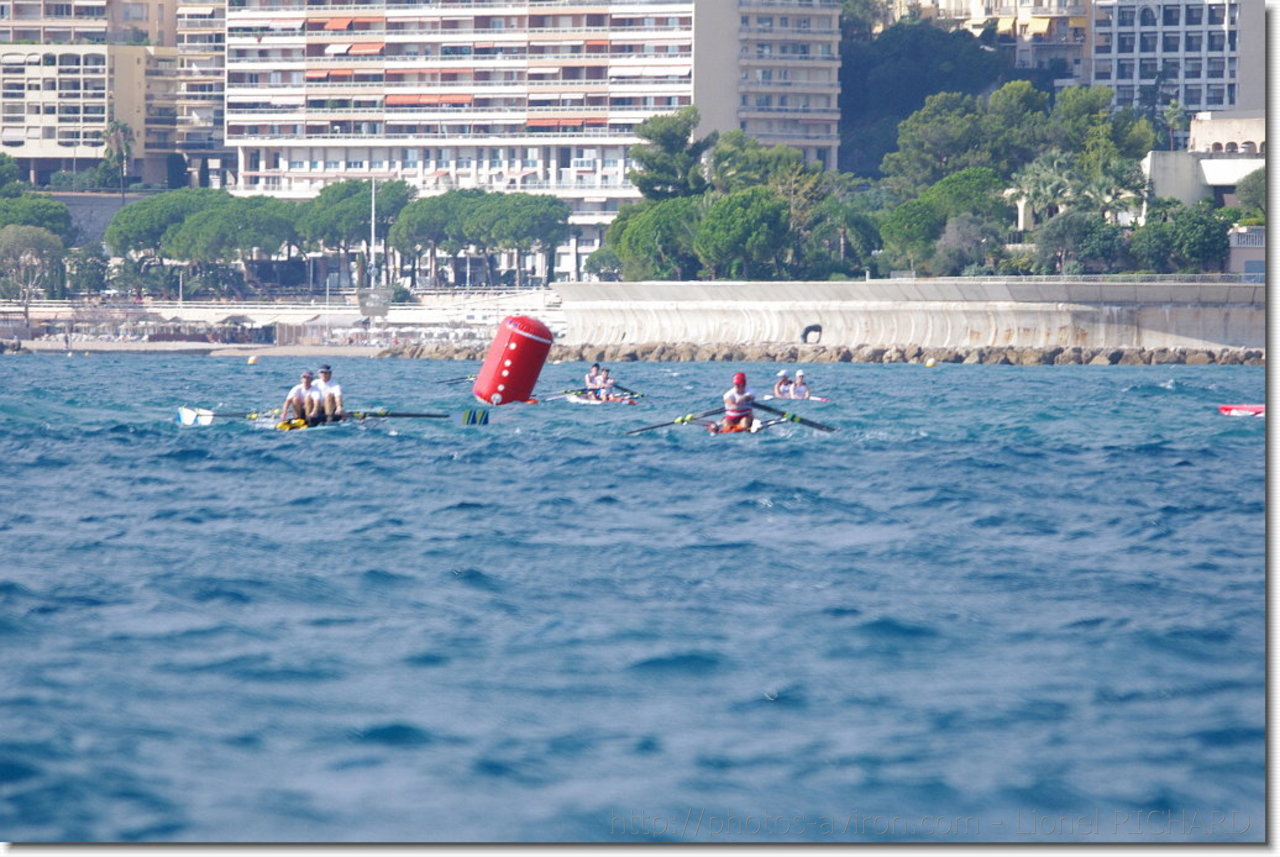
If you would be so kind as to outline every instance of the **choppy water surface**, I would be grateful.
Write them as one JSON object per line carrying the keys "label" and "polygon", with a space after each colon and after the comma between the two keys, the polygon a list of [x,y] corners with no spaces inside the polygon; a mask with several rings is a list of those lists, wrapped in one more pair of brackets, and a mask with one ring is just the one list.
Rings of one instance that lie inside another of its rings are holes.
{"label": "choppy water surface", "polygon": [[[5,665],[0,693],[0,840],[345,841],[530,841],[1261,841],[1264,835],[1264,420],[1218,416],[1216,403],[1263,401],[1264,370],[1245,367],[812,366],[814,389],[836,400],[795,406],[841,431],[828,436],[795,426],[720,438],[686,425],[627,437],[625,430],[714,406],[736,367],[767,387],[776,365],[619,364],[620,383],[650,393],[638,406],[503,406],[483,429],[412,419],[283,434],[237,420],[190,429],[172,421],[180,403],[243,410],[274,406],[308,361],[129,355],[0,359],[0,637]],[[442,384],[475,364],[347,359],[334,364],[351,406],[462,410],[468,391]],[[540,393],[576,385],[585,366],[546,367]]]}

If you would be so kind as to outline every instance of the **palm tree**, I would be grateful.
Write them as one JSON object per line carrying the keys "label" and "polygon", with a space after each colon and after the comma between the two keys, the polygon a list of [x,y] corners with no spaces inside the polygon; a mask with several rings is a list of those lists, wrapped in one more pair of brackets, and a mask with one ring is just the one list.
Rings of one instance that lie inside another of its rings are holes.
{"label": "palm tree", "polygon": [[133,132],[129,124],[112,119],[108,124],[105,141],[107,147],[103,163],[111,168],[113,176],[119,176],[121,198],[123,203],[127,182],[127,176],[129,164],[132,157]]}
{"label": "palm tree", "polygon": [[1069,205],[1079,184],[1079,180],[1072,158],[1056,149],[1040,156],[1014,175],[1015,189],[1014,200],[1027,203],[1031,210],[1033,227],[1036,221],[1050,218]]}
{"label": "palm tree", "polygon": [[1187,130],[1189,126],[1189,121],[1186,110],[1174,99],[1164,107],[1161,118],[1167,130],[1169,141],[1169,150],[1175,150],[1175,133]]}

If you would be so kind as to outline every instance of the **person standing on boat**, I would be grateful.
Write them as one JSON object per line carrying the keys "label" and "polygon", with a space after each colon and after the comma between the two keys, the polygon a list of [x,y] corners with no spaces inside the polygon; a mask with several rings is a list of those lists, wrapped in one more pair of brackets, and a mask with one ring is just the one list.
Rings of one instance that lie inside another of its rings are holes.
{"label": "person standing on boat", "polygon": [[320,394],[324,418],[326,422],[333,422],[340,421],[346,417],[343,406],[343,392],[340,384],[332,380],[332,371],[330,366],[326,364],[319,367],[317,380],[315,384]]}
{"label": "person standing on boat", "polygon": [[313,384],[314,376],[310,370],[301,372],[300,382],[291,389],[284,400],[281,410],[281,419],[285,421],[296,418],[304,420],[311,426],[323,421],[323,408],[319,388]]}
{"label": "person standing on boat", "polygon": [[745,373],[739,372],[733,376],[733,385],[723,396],[725,411],[721,426],[722,430],[749,429],[753,418],[752,404],[755,398],[754,393],[747,385],[747,379]]}
{"label": "person standing on boat", "polygon": [[584,378],[584,387],[586,396],[590,398],[600,398],[600,365],[597,363],[593,363]]}
{"label": "person standing on boat", "polygon": [[777,380],[774,385],[773,394],[775,398],[790,398],[792,394],[792,382],[789,377],[787,372],[784,368],[777,373]]}
{"label": "person standing on boat", "polygon": [[796,371],[796,379],[790,390],[789,398],[798,399],[810,399],[810,389],[805,379],[805,374],[802,369]]}

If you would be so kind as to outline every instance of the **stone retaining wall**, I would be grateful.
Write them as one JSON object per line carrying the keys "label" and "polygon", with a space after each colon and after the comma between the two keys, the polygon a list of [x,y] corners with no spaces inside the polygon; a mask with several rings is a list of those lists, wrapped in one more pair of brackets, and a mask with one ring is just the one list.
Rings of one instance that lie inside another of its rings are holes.
{"label": "stone retaining wall", "polygon": [[[1028,347],[978,347],[968,348],[862,345],[853,347],[812,345],[750,346],[723,343],[704,345],[660,343],[602,345],[552,345],[549,361],[615,363],[641,361],[666,362],[892,363],[915,362],[1022,365],[1139,365],[1176,364],[1265,365],[1265,350],[1253,348],[1188,349],[1184,348],[1085,348],[1076,346],[1040,348]],[[395,346],[378,354],[382,357],[394,357],[482,361],[489,346],[429,344]]]}

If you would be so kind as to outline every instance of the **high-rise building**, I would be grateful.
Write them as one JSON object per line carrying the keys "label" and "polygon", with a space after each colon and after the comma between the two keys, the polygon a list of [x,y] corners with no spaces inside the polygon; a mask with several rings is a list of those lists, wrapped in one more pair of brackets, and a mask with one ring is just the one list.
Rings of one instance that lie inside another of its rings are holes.
{"label": "high-rise building", "polygon": [[165,157],[172,149],[172,111],[174,20],[162,0],[139,2],[53,2],[49,0],[0,0],[0,59],[0,150],[17,159],[26,179],[43,185],[56,170],[75,172],[95,166],[104,155],[111,122],[125,123],[132,133],[131,158],[126,170],[130,177],[158,183],[165,181]]}
{"label": "high-rise building", "polygon": [[231,166],[232,155],[226,147],[224,131],[226,0],[180,0],[177,10],[177,37],[178,63],[175,99],[176,121],[176,148],[185,158],[191,184],[221,187],[225,170]]}
{"label": "high-rise building", "polygon": [[1088,82],[1113,88],[1116,106],[1153,107],[1175,100],[1189,111],[1263,108],[1265,78],[1264,5],[1258,0],[1175,0],[1159,3],[1128,0],[1093,0],[1093,30],[1085,60],[1089,68]]}
{"label": "high-rise building", "polygon": [[227,8],[226,139],[238,152],[237,192],[308,198],[330,183],[350,178],[405,180],[423,196],[461,187],[552,194],[569,202],[583,242],[557,261],[557,270],[574,270],[580,253],[590,252],[622,203],[639,197],[627,177],[636,126],[648,118],[695,104],[703,117],[700,131],[740,129],[766,143],[794,145],[815,162],[834,167],[838,138],[839,1],[835,0],[521,0],[415,2],[383,0],[352,6],[348,0],[248,0]]}

